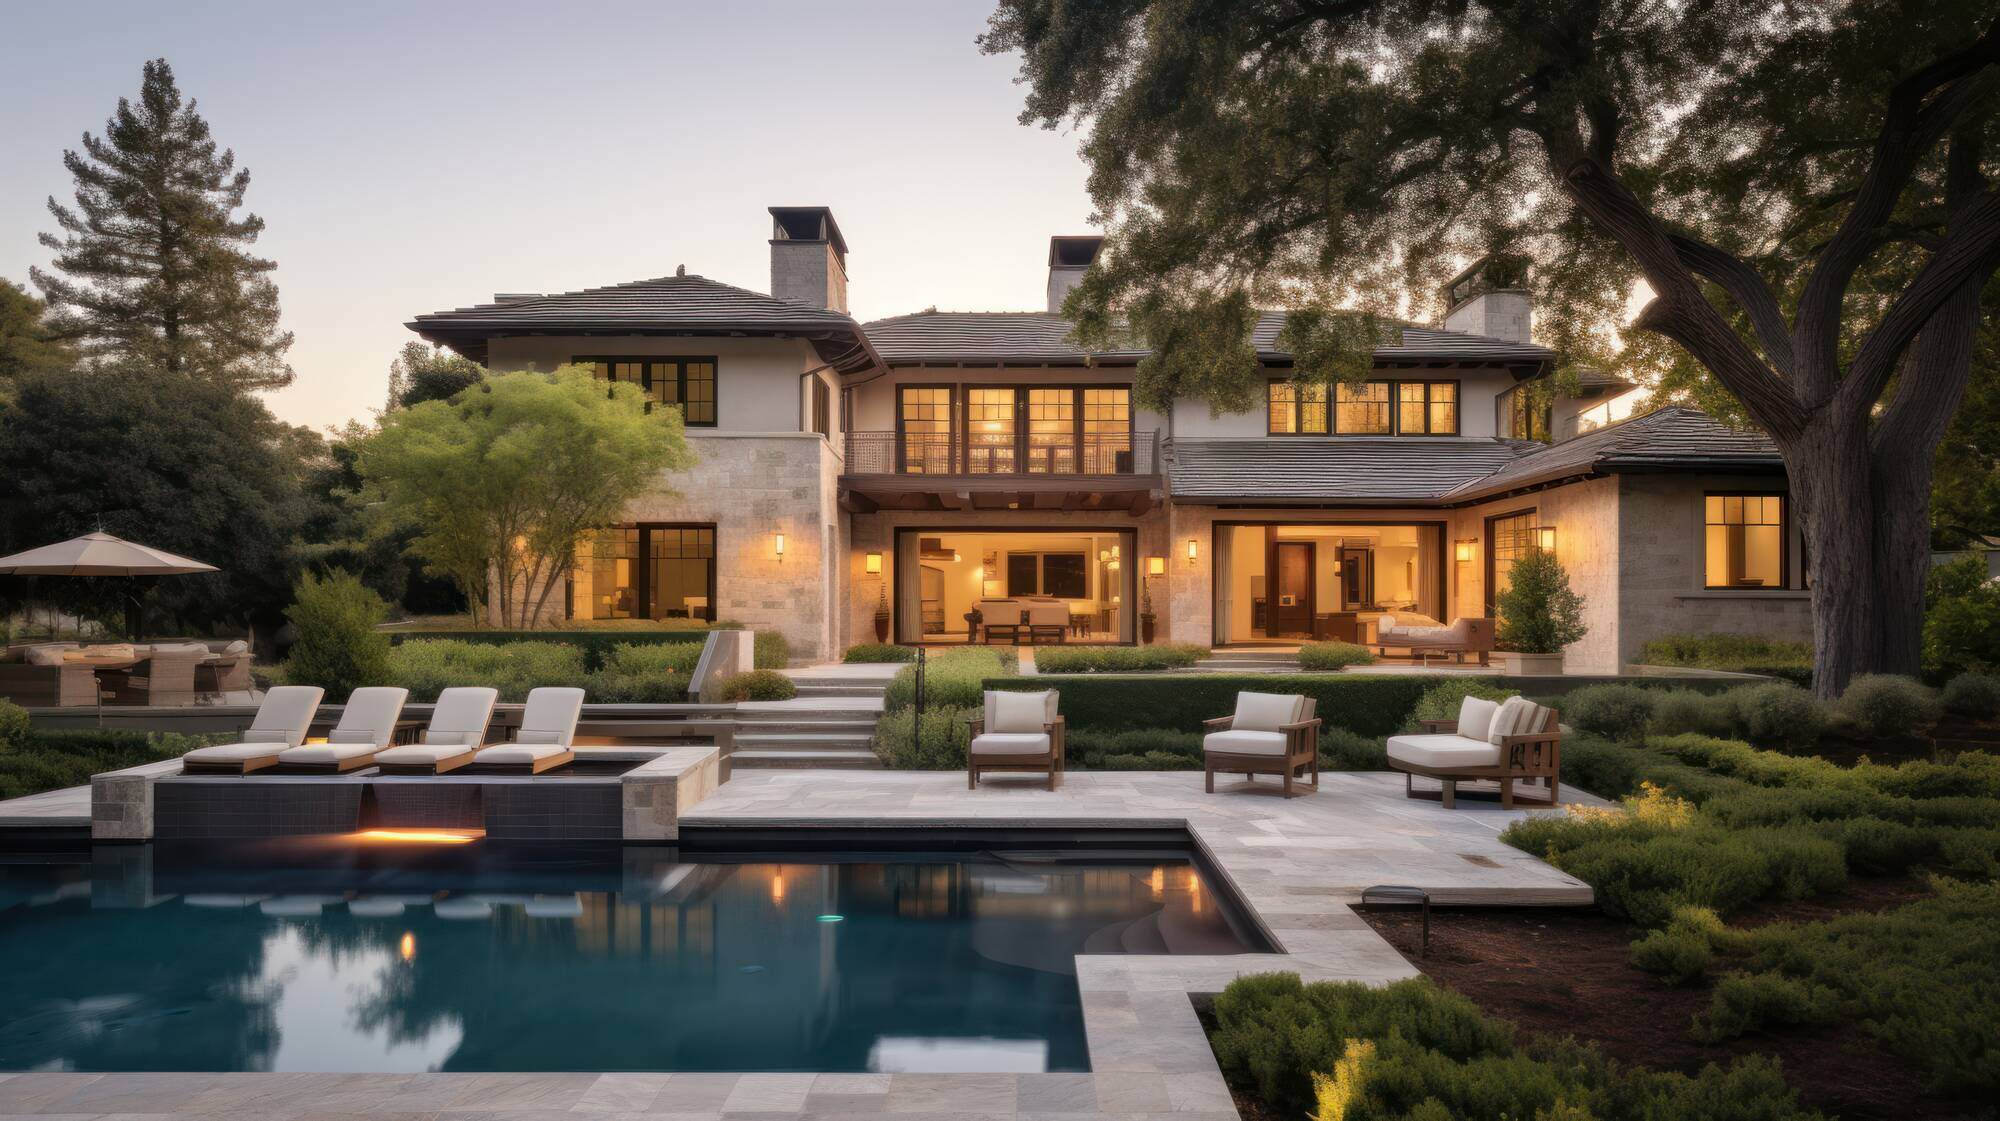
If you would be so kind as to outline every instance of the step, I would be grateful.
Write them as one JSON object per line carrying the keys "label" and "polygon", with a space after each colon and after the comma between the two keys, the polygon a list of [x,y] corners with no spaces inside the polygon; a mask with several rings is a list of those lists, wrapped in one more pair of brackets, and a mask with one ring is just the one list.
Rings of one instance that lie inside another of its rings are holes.
{"label": "step", "polygon": [[881,769],[882,763],[871,750],[764,750],[744,751],[740,749],[729,756],[729,765],[733,768],[762,769]]}
{"label": "step", "polygon": [[1125,953],[1152,955],[1168,953],[1167,945],[1161,934],[1159,913],[1155,912],[1135,920],[1125,928],[1120,937],[1120,943]]}
{"label": "step", "polygon": [[831,734],[823,733],[747,733],[739,731],[734,740],[737,751],[757,748],[780,749],[807,749],[830,748],[869,750],[873,740],[872,733],[851,732]]}
{"label": "step", "polygon": [[856,729],[863,730],[872,729],[880,718],[878,713],[861,711],[793,712],[741,712],[737,714],[738,728],[759,731],[781,731],[781,725],[806,724],[830,730]]}
{"label": "step", "polygon": [[795,680],[797,695],[801,697],[882,697],[885,691],[883,687],[849,683],[819,683]]}
{"label": "step", "polygon": [[739,722],[736,731],[739,740],[743,735],[760,736],[783,734],[827,736],[873,736],[878,722],[871,720],[761,720]]}

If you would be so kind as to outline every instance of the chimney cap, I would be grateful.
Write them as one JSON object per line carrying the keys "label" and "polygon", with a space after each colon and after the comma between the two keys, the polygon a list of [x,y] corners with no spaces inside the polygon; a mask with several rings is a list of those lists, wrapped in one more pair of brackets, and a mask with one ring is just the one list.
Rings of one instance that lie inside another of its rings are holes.
{"label": "chimney cap", "polygon": [[1447,314],[1479,295],[1495,291],[1519,291],[1526,290],[1530,263],[1526,256],[1507,253],[1490,253],[1479,258],[1445,283],[1442,289]]}
{"label": "chimney cap", "polygon": [[1087,268],[1095,259],[1105,239],[1102,235],[1057,235],[1050,238],[1049,256],[1048,263],[1050,267]]}
{"label": "chimney cap", "polygon": [[829,207],[823,206],[767,207],[774,220],[772,240],[828,241],[844,261],[848,250],[845,241]]}

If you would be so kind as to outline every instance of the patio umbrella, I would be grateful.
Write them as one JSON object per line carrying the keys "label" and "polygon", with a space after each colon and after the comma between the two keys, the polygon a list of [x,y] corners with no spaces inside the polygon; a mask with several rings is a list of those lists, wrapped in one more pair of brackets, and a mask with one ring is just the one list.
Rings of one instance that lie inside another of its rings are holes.
{"label": "patio umbrella", "polygon": [[[104,576],[148,578],[166,575],[218,572],[212,565],[124,540],[99,530],[60,543],[55,543],[0,558],[0,574],[74,576]],[[127,629],[135,641],[141,637],[141,601],[137,595],[128,596]]]}

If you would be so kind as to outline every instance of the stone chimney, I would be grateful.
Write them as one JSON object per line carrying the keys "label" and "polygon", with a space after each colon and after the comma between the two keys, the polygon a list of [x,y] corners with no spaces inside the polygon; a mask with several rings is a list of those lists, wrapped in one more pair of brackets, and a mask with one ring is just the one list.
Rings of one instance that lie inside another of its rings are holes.
{"label": "stone chimney", "polygon": [[1445,329],[1523,343],[1531,342],[1532,298],[1527,286],[1527,261],[1520,257],[1496,254],[1481,258],[1446,284],[1443,291],[1446,310],[1443,323]]}
{"label": "stone chimney", "polygon": [[1051,236],[1048,262],[1047,309],[1051,314],[1060,314],[1065,298],[1080,282],[1084,274],[1097,255],[1104,239],[1096,235]]}
{"label": "stone chimney", "polygon": [[774,297],[844,313],[848,312],[846,258],[848,248],[828,207],[768,207],[772,220],[770,294]]}

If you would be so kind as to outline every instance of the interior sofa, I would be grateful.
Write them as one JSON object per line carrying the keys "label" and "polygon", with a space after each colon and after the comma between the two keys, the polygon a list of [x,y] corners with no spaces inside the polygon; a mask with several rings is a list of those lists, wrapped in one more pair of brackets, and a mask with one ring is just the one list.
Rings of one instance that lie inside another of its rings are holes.
{"label": "interior sofa", "polygon": [[1494,621],[1488,618],[1460,617],[1445,625],[1430,617],[1413,612],[1396,611],[1380,614],[1376,620],[1376,633],[1372,644],[1380,656],[1387,656],[1391,648],[1405,650],[1412,659],[1426,659],[1432,655],[1454,655],[1459,663],[1464,663],[1468,654],[1476,655],[1480,665],[1488,665],[1494,646]]}

